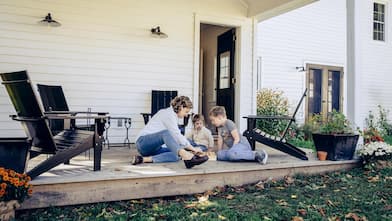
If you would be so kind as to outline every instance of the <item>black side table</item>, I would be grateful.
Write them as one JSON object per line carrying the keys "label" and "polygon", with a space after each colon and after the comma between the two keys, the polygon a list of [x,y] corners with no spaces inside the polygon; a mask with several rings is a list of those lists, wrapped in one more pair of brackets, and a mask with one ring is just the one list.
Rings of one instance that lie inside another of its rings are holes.
{"label": "black side table", "polygon": [[[107,121],[105,125],[105,133],[104,144],[107,145],[108,149],[110,149],[110,147],[126,146],[129,148],[131,147],[131,143],[129,139],[129,130],[131,126],[132,122],[130,117],[108,117]],[[126,130],[125,138],[123,143],[111,143],[109,142],[108,133],[109,129],[111,126],[111,120],[116,120],[122,124]]]}

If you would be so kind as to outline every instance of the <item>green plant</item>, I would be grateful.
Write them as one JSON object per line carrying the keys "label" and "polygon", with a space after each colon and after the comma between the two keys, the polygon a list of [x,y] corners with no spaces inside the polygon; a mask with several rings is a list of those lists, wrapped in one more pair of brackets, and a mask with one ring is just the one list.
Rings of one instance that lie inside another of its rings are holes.
{"label": "green plant", "polygon": [[315,114],[312,120],[312,124],[314,131],[323,134],[352,134],[353,132],[350,122],[347,120],[344,114],[339,112],[335,110],[331,111],[333,112],[328,113],[327,118],[325,119],[324,120],[320,114]]}
{"label": "green plant", "polygon": [[[262,91],[257,92],[257,115],[273,116],[277,116],[288,115],[288,111],[289,107],[287,97],[284,96],[284,92],[279,90],[265,89],[260,90]],[[257,124],[257,128],[258,128],[272,135],[279,136],[284,130],[287,124],[286,120],[269,119],[267,120],[258,120]]]}
{"label": "green plant", "polygon": [[391,136],[392,134],[392,125],[388,120],[389,110],[388,110],[384,108],[380,105],[378,105],[379,116],[377,120],[377,125],[380,131],[383,136]]}
{"label": "green plant", "polygon": [[358,151],[359,156],[362,158],[365,168],[371,169],[375,169],[374,167],[376,166],[376,162],[380,160],[384,161],[391,160],[392,158],[392,146],[384,142],[371,142],[364,145],[363,148]]}
{"label": "green plant", "polygon": [[25,199],[27,197],[32,194],[31,184],[29,184],[30,178],[30,177],[25,174],[21,174],[9,169],[1,168],[0,166],[0,201],[4,201],[17,200],[22,203]]}

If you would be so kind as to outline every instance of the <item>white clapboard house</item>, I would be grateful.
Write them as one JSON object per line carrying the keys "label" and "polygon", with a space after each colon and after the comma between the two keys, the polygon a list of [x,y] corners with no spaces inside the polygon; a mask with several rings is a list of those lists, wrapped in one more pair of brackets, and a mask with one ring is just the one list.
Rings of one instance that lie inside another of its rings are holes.
{"label": "white clapboard house", "polygon": [[305,119],[311,114],[321,112],[326,113],[334,109],[342,110],[358,126],[362,127],[368,112],[377,110],[377,105],[381,105],[385,108],[392,110],[392,24],[392,1],[388,0],[383,1],[365,0],[358,1],[352,0],[322,0],[276,17],[258,23],[257,40],[258,44],[257,49],[257,88],[275,88],[285,91],[291,102],[295,103],[305,87],[311,89],[307,101],[298,117]]}
{"label": "white clapboard house", "polygon": [[[215,0],[211,1],[201,0],[142,0],[89,1],[5,0],[0,2],[0,73],[27,70],[34,84],[62,85],[70,110],[85,111],[89,110],[109,112],[111,116],[132,117],[130,136],[133,141],[137,133],[144,124],[140,112],[149,112],[151,104],[151,90],[177,90],[179,94],[191,97],[194,103],[194,112],[205,112],[213,105],[219,104],[227,106],[241,129],[246,127],[242,116],[255,113],[256,69],[256,30],[258,22],[315,2],[311,0]],[[4,87],[0,87],[0,137],[12,137],[25,135],[19,123],[11,120],[8,115],[15,113]],[[110,130],[110,138],[122,142],[124,132],[118,124],[113,123]],[[58,27],[52,27],[38,24],[48,13],[62,25]],[[224,33],[230,34],[231,38],[222,38],[221,44],[231,46],[217,54],[218,36]],[[167,38],[152,34],[150,30],[159,26]],[[217,55],[220,59],[220,88],[217,88]],[[222,98],[217,101],[216,97]]]}

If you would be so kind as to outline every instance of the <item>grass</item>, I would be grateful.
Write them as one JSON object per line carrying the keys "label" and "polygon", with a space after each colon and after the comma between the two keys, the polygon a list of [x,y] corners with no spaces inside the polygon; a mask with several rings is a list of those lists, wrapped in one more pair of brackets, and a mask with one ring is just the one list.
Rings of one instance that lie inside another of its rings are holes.
{"label": "grass", "polygon": [[314,142],[311,140],[306,140],[298,138],[293,138],[288,141],[288,142],[293,145],[297,147],[305,148],[315,150]]}
{"label": "grass", "polygon": [[192,196],[178,196],[174,197],[136,200],[75,206],[61,207],[22,211],[17,211],[17,220],[134,220],[298,220],[392,220],[392,168],[387,168],[376,172],[372,171],[365,171],[360,167],[347,172],[337,172],[324,175],[287,177],[280,181],[270,180],[240,187],[218,187],[203,194]]}
{"label": "grass", "polygon": [[385,142],[391,145],[392,145],[392,136],[387,136],[383,137]]}

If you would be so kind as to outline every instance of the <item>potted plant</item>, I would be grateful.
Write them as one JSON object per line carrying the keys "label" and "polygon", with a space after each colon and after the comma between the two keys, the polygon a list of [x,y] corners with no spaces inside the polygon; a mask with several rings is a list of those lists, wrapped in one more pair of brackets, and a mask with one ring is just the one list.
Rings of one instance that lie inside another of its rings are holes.
{"label": "potted plant", "polygon": [[32,187],[30,183],[30,177],[25,174],[18,173],[13,170],[0,167],[0,220],[4,221],[7,220],[13,219],[15,214],[15,209],[19,207],[22,202],[29,196],[32,194]]}
{"label": "potted plant", "polygon": [[322,115],[315,115],[312,120],[315,129],[312,135],[313,140],[317,151],[322,151],[327,152],[327,160],[351,160],[354,154],[356,146],[358,141],[359,135],[355,134],[352,129],[350,123],[342,113],[341,113],[334,110],[328,114],[327,119],[322,119]]}

